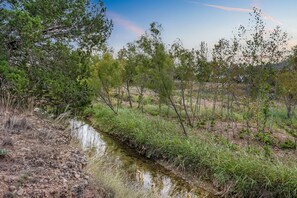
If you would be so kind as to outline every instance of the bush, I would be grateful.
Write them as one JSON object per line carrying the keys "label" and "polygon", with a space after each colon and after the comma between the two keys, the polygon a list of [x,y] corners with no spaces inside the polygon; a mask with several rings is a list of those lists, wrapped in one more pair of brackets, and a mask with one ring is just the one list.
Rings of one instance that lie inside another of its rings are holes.
{"label": "bush", "polygon": [[27,93],[28,89],[29,81],[28,77],[25,71],[24,70],[17,67],[10,67],[7,62],[2,60],[1,62],[0,60],[0,87],[2,91],[7,91],[17,96],[23,96]]}
{"label": "bush", "polygon": [[[0,61],[0,88],[10,94],[22,99],[34,98],[37,105],[48,111],[59,114],[65,111],[65,109],[70,110],[76,110],[84,107],[90,103],[92,98],[93,92],[86,82],[89,75],[89,58],[83,58],[78,52],[70,50],[60,45],[55,46],[52,45],[54,53],[51,60],[47,60],[41,59],[40,64],[44,64],[44,66],[31,65],[13,66],[9,65],[6,61]],[[40,56],[42,57],[47,55],[42,52]]]}
{"label": "bush", "polygon": [[32,80],[32,85],[33,95],[37,96],[43,100],[43,105],[46,105],[53,109],[54,113],[60,113],[67,108],[72,109],[79,108],[83,107],[87,105],[91,102],[91,97],[92,91],[88,86],[86,82],[73,79],[67,76],[62,74],[59,70],[54,70],[47,72],[39,69],[35,71],[37,78]]}

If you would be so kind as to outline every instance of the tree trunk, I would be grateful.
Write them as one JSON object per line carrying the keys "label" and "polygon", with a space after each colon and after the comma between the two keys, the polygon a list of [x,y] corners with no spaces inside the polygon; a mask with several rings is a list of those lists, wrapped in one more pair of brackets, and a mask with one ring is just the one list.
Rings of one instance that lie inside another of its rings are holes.
{"label": "tree trunk", "polygon": [[130,108],[133,108],[132,103],[131,95],[130,90],[130,83],[131,82],[127,81],[127,89],[128,97]]}
{"label": "tree trunk", "polygon": [[181,90],[182,94],[181,92],[182,99],[182,103],[184,108],[184,110],[186,114],[187,119],[190,126],[193,128],[193,125],[190,117],[188,113],[185,101],[185,92],[183,82],[181,82]]}
{"label": "tree trunk", "polygon": [[173,107],[175,112],[177,115],[181,126],[183,131],[183,134],[187,137],[188,137],[187,132],[184,125],[181,117],[176,107],[176,106],[172,100],[170,96],[168,96],[168,98],[170,102]]}
{"label": "tree trunk", "polygon": [[143,95],[144,87],[140,87],[140,91],[138,99],[138,104],[137,109],[140,109],[141,107],[142,102],[143,98]]}

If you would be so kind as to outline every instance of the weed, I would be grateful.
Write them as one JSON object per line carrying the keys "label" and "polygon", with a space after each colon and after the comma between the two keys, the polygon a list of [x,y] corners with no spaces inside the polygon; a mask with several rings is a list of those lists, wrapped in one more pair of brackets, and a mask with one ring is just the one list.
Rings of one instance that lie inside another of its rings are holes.
{"label": "weed", "polygon": [[0,149],[0,157],[5,157],[8,153],[8,151],[4,149]]}
{"label": "weed", "polygon": [[296,143],[289,139],[286,139],[285,141],[280,144],[280,147],[283,149],[296,149]]}
{"label": "weed", "polygon": [[274,143],[273,138],[272,140],[271,136],[267,133],[260,132],[256,134],[255,137],[255,138],[266,145],[273,145]]}

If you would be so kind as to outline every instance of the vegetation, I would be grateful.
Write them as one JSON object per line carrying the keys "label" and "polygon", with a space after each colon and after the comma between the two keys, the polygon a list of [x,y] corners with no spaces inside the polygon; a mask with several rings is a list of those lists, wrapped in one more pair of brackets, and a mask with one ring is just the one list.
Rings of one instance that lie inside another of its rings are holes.
{"label": "vegetation", "polygon": [[179,128],[174,123],[147,116],[126,108],[121,108],[116,116],[107,108],[101,105],[95,107],[87,109],[85,113],[93,115],[91,120],[93,124],[106,132],[116,136],[136,148],[140,152],[150,158],[161,159],[165,159],[172,162],[179,167],[184,167],[188,170],[201,173],[206,178],[216,181],[222,186],[229,185],[229,189],[228,194],[231,195],[257,197],[262,196],[264,192],[269,193],[270,196],[283,197],[296,197],[296,180],[297,175],[295,166],[284,162],[267,160],[264,154],[257,154],[250,151],[252,150],[239,149],[230,143],[224,144],[211,135],[207,134],[198,138],[191,136],[188,138],[183,137],[179,132]]}
{"label": "vegetation", "polygon": [[[107,53],[93,63],[97,76],[89,81],[91,85],[100,85],[99,92],[105,92],[104,97],[100,94],[101,101],[109,107],[111,111],[101,105],[96,105],[87,111],[90,115],[93,122],[101,129],[115,136],[149,157],[165,159],[174,163],[178,167],[184,167],[188,170],[195,172],[203,172],[204,177],[226,187],[228,195],[249,196],[261,196],[265,194],[276,197],[280,196],[295,197],[295,181],[296,175],[294,166],[295,158],[293,154],[281,164],[279,156],[283,149],[295,150],[296,146],[295,142],[297,121],[294,107],[296,106],[296,86],[289,80],[295,78],[296,68],[296,51],[291,52],[287,49],[288,35],[278,27],[268,33],[263,22],[261,11],[255,8],[251,20],[250,28],[240,27],[236,36],[230,40],[222,39],[214,46],[210,60],[207,45],[201,42],[200,49],[185,50],[180,39],[168,48],[161,38],[162,27],[157,23],[152,23],[149,30],[137,40],[128,44],[118,54],[117,59]],[[281,135],[286,139],[278,139]],[[181,127],[176,126],[177,121]]]}
{"label": "vegetation", "polygon": [[8,151],[4,149],[0,149],[0,157],[6,156],[8,153]]}
{"label": "vegetation", "polygon": [[[263,14],[256,7],[251,14],[250,26],[246,27],[240,26],[232,39],[220,39],[210,50],[205,42],[201,43],[199,49],[186,49],[180,39],[168,46],[162,39],[162,26],[156,22],[151,23],[149,30],[135,41],[129,43],[116,54],[106,48],[106,41],[111,34],[112,23],[106,16],[106,10],[101,0],[97,3],[90,0],[79,0],[52,2],[45,0],[26,1],[18,0],[13,1],[5,0],[0,2],[0,98],[12,98],[19,103],[26,104],[33,101],[34,105],[57,114],[70,110],[80,112],[91,104],[95,107],[85,109],[86,113],[98,127],[133,146],[148,157],[166,159],[178,166],[194,172],[204,172],[203,177],[225,187],[227,195],[253,196],[297,197],[297,177],[294,152],[296,148],[297,128],[297,46],[292,51],[288,47],[288,35],[278,27],[268,31],[262,18]],[[279,162],[279,156],[288,153],[289,159]]]}
{"label": "vegetation", "polygon": [[95,181],[97,179],[96,183],[101,185],[102,190],[103,192],[102,194],[106,197],[115,197],[124,198],[129,197],[133,198],[146,197],[153,197],[151,192],[146,192],[142,189],[140,187],[131,185],[127,186],[127,181],[126,183],[127,178],[124,178],[120,173],[116,175],[114,169],[118,167],[115,167],[113,162],[107,163],[103,163],[102,161],[104,160],[96,159],[98,160],[92,159],[94,160],[90,160],[90,162],[87,167],[89,173],[90,171],[94,177]]}
{"label": "vegetation", "polygon": [[[102,2],[94,3],[90,0],[84,1],[80,0],[68,1],[50,2],[45,0],[29,1],[1,1],[0,4],[0,67],[0,86],[2,90],[6,90],[15,97],[25,99],[34,98],[39,105],[52,107],[46,110],[51,110],[57,113],[64,111],[67,107],[72,109],[87,105],[91,100],[92,91],[87,85],[86,80],[89,76],[89,72],[90,56],[92,52],[101,50],[111,32],[112,25],[105,15],[105,8]],[[8,92],[1,92],[2,95]]]}

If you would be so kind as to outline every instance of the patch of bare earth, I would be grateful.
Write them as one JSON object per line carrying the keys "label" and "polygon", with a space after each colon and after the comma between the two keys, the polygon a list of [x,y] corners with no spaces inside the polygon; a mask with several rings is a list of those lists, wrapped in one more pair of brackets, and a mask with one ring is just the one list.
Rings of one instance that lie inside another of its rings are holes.
{"label": "patch of bare earth", "polygon": [[0,112],[0,197],[8,198],[11,197],[28,197],[32,198],[43,197],[82,197],[87,198],[96,197],[100,197],[100,188],[95,189],[91,183],[88,175],[83,171],[87,163],[85,156],[82,152],[70,143],[71,138],[70,133],[51,123],[32,114],[23,114],[7,112]]}
{"label": "patch of bare earth", "polygon": [[[240,148],[246,148],[250,145],[258,146],[259,147],[263,147],[264,143],[258,140],[256,136],[257,132],[257,128],[252,126],[250,135],[245,134],[240,136],[240,131],[246,129],[245,124],[233,122],[235,123],[228,122],[216,121],[215,125],[212,128],[209,123],[205,126],[201,128],[207,131],[211,128],[211,131],[207,133],[212,133],[223,137]],[[272,153],[271,153],[273,157],[289,158],[297,160],[297,151],[293,149],[284,149],[280,148],[281,143],[285,142],[287,139],[293,142],[296,140],[292,136],[284,131],[279,130],[275,130],[271,133],[267,128],[266,132],[269,136],[269,137],[274,143],[270,146]],[[199,134],[199,131],[197,131],[195,135]]]}

